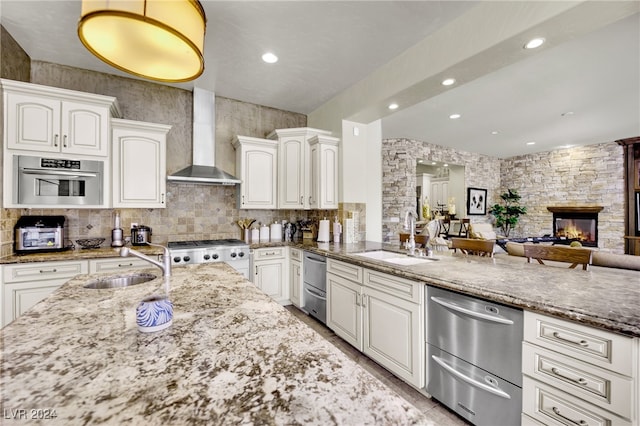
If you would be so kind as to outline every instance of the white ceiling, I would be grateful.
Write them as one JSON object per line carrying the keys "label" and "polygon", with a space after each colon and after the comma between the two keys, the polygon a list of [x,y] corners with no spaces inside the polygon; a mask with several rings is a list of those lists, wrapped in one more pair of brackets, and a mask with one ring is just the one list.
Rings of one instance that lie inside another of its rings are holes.
{"label": "white ceiling", "polygon": [[[527,58],[471,80],[383,118],[383,137],[408,137],[454,148],[500,157],[553,149],[563,145],[593,144],[640,135],[640,13],[604,27],[594,24],[594,31],[562,43],[553,43]],[[282,1],[206,1],[202,1],[208,20],[205,48],[205,72],[194,83],[175,85],[189,90],[195,84],[221,96],[306,114],[310,113],[416,44],[474,8],[479,3],[456,1]],[[33,60],[40,60],[129,77],[94,58],[78,40],[76,32],[81,0],[63,1],[0,0],[1,23]],[[281,58],[277,64],[264,64],[259,57],[267,50],[271,50]],[[458,121],[446,118],[454,111],[463,115]],[[532,147],[524,144],[529,141],[536,141]],[[560,116],[570,110],[574,115]]]}

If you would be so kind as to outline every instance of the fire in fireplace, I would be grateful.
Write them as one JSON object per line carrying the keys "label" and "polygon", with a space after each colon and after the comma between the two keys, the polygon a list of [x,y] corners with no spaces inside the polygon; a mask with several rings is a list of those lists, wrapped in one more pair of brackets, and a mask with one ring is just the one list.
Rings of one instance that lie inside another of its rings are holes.
{"label": "fire in fireplace", "polygon": [[599,206],[592,207],[590,206],[586,207],[547,207],[547,209],[553,213],[553,236],[564,240],[568,243],[572,241],[578,241],[584,246],[593,247],[597,247],[598,243],[598,213],[603,208]]}

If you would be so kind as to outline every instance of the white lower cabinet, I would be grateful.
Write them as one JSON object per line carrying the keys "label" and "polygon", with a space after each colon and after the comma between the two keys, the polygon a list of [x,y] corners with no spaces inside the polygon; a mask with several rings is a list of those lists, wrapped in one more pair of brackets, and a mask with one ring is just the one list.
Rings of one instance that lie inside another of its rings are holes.
{"label": "white lower cabinet", "polygon": [[289,295],[288,275],[286,271],[287,264],[286,247],[276,247],[272,248],[254,249],[252,259],[252,282],[266,294],[282,305],[290,304]]}
{"label": "white lower cabinet", "polygon": [[640,363],[638,359],[640,349],[639,340],[567,321],[525,311],[525,321],[523,351],[523,420],[533,419],[543,424],[554,425],[576,424],[581,425],[624,425],[639,424],[639,385]]}
{"label": "white lower cabinet", "polygon": [[2,270],[2,326],[7,325],[37,303],[43,299],[75,275],[87,273],[88,269],[87,261],[63,261],[59,262],[49,262],[3,265]]}
{"label": "white lower cabinet", "polygon": [[[362,268],[330,259],[327,259],[327,326],[333,330],[336,334],[360,351],[363,351],[362,312],[362,294],[363,290],[362,277]],[[360,281],[344,278],[341,274],[342,269],[359,269]]]}
{"label": "white lower cabinet", "polygon": [[[141,259],[130,257],[122,258],[124,257],[111,258],[95,259],[89,260],[89,273],[100,273],[119,272],[123,272],[134,269],[145,269],[154,268],[154,266],[148,262]],[[158,268],[158,276],[161,276],[162,272]]]}
{"label": "white lower cabinet", "polygon": [[329,259],[327,263],[327,325],[338,335],[406,382],[418,388],[423,387],[425,379],[424,326],[424,284]]}
{"label": "white lower cabinet", "polygon": [[289,257],[290,257],[289,268],[290,299],[293,305],[299,308],[303,307],[301,294],[302,294],[303,275],[302,274],[302,250],[294,248],[290,248]]}

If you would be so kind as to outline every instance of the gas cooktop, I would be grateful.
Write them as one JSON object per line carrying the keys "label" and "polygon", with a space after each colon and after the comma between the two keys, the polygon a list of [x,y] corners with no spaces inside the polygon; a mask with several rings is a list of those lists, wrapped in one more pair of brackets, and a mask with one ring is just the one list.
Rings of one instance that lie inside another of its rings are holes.
{"label": "gas cooktop", "polygon": [[181,241],[169,242],[168,245],[169,249],[196,248],[226,247],[232,247],[249,246],[245,241],[237,239],[215,239],[213,240],[205,240],[185,241]]}

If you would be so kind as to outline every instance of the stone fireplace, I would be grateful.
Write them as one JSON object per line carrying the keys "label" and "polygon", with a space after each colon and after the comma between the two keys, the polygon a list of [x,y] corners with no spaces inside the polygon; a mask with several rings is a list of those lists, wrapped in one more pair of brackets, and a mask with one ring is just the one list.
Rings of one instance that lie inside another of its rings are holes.
{"label": "stone fireplace", "polygon": [[547,207],[547,210],[553,213],[553,236],[565,240],[568,244],[573,241],[579,241],[583,246],[594,247],[598,247],[598,213],[604,208],[601,206],[561,206],[559,207]]}

